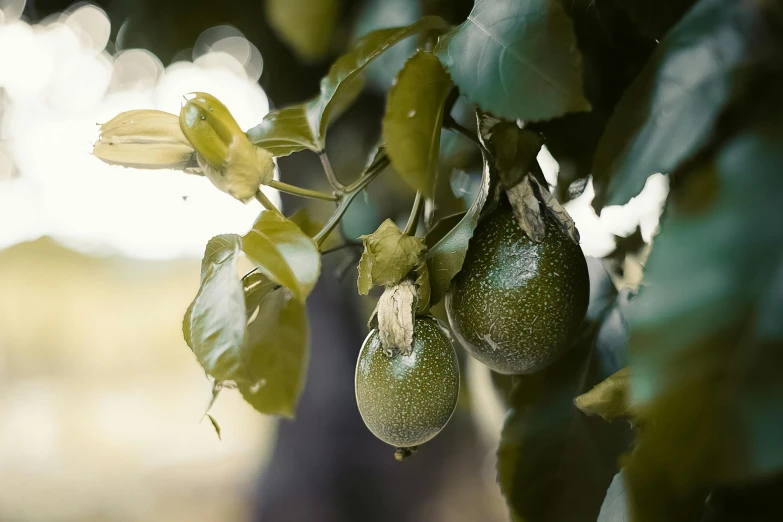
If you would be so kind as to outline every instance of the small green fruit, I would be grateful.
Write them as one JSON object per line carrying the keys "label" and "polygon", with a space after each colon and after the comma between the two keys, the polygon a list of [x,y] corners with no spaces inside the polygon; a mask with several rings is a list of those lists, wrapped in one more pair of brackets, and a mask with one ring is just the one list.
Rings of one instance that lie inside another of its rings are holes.
{"label": "small green fruit", "polygon": [[504,201],[498,209],[481,221],[471,241],[462,269],[453,280],[445,301],[448,318],[456,337],[472,356],[497,372],[505,374],[524,374],[539,371],[560,357],[567,349],[570,339],[582,322],[589,302],[589,279],[586,262],[580,247],[567,237],[550,217],[545,217],[546,237],[540,244],[532,242],[519,226],[508,203]]}
{"label": "small green fruit", "polygon": [[410,355],[398,354],[391,358],[384,354],[377,329],[370,332],[363,345],[357,363],[355,381],[356,399],[362,419],[373,434],[383,441],[396,447],[406,448],[419,445],[432,439],[448,422],[456,406],[459,389],[459,367],[455,351],[448,336],[432,317],[417,317],[414,324],[413,348]]}

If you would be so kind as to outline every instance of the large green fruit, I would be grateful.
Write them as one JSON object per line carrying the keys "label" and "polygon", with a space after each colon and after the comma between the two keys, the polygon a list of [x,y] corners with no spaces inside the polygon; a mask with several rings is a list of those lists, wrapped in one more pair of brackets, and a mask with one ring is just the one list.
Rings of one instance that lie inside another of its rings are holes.
{"label": "large green fruit", "polygon": [[541,243],[533,243],[519,226],[507,202],[503,202],[498,208],[480,222],[471,241],[462,269],[453,280],[445,302],[449,320],[456,337],[471,355],[495,371],[506,374],[527,374],[543,369],[563,354],[571,338],[583,320],[589,300],[589,279],[586,262],[580,247],[570,240],[549,217],[545,217],[546,237]]}
{"label": "large green fruit", "polygon": [[456,406],[459,389],[459,368],[456,354],[449,337],[432,317],[417,317],[414,324],[414,337],[412,354],[406,356],[399,354],[390,358],[384,353],[377,330],[372,330],[363,344],[357,363],[355,379],[356,400],[363,420],[372,433],[383,441],[396,447],[404,448],[419,445],[433,438],[448,422]]}

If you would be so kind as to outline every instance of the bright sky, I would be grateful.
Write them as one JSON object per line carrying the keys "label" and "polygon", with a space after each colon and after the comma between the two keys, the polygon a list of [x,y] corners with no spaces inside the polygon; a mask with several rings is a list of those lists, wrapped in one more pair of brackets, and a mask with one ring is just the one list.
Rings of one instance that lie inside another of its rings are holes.
{"label": "bright sky", "polygon": [[[117,252],[138,258],[165,258],[202,255],[207,239],[221,233],[244,233],[261,209],[255,201],[245,205],[212,187],[206,179],[173,171],[146,171],[107,165],[91,155],[92,144],[98,137],[97,125],[128,109],[155,108],[179,114],[183,94],[198,90],[213,94],[224,102],[245,130],[258,123],[268,111],[268,99],[258,83],[264,62],[258,50],[236,29],[223,25],[206,30],[194,44],[193,62],[177,62],[165,68],[152,53],[134,48],[111,55],[106,51],[111,25],[103,10],[84,3],[34,26],[19,20],[25,0],[0,0],[0,249],[47,234],[72,247],[91,252]],[[640,196],[624,207],[607,207],[600,219],[591,211],[592,188],[567,206],[581,234],[583,248],[588,255],[603,256],[613,248],[612,234],[628,235],[641,220],[643,234],[648,240],[656,226],[667,188],[664,176],[653,176]],[[549,178],[554,182],[557,165],[545,151],[541,156]],[[122,49],[122,29],[116,46]]]}

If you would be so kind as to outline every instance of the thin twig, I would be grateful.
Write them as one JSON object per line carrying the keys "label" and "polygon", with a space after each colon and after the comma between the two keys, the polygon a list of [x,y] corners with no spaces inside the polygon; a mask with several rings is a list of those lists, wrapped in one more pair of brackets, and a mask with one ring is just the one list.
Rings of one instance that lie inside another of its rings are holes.
{"label": "thin twig", "polygon": [[317,245],[321,245],[325,239],[337,225],[356,196],[390,164],[388,156],[382,155],[376,162],[369,166],[364,175],[346,188],[346,193],[343,197],[334,213],[329,219],[322,229],[313,238]]}
{"label": "thin twig", "polygon": [[308,189],[299,187],[275,180],[271,180],[267,185],[282,192],[306,198],[330,201],[339,201],[340,197],[337,195]]}
{"label": "thin twig", "polygon": [[284,216],[277,208],[267,197],[260,189],[255,192],[255,197],[262,205],[266,209],[274,212],[281,216]]}
{"label": "thin twig", "polygon": [[320,151],[318,155],[321,162],[328,181],[332,187],[337,193],[342,194],[345,192],[345,187],[337,178],[332,167],[328,157],[325,151]]}
{"label": "thin twig", "polygon": [[362,243],[356,242],[347,242],[328,249],[321,252],[322,256],[346,249],[351,248],[359,248],[363,247]]}

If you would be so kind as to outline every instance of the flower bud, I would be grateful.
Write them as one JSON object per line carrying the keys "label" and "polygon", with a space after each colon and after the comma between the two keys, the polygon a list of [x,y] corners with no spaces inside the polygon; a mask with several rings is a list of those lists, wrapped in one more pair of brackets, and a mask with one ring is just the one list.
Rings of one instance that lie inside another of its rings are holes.
{"label": "flower bud", "polygon": [[106,163],[124,165],[122,166],[152,169],[185,169],[194,159],[194,150],[180,128],[177,115],[155,110],[134,110],[122,113],[101,126],[99,139],[94,145],[93,154]]}
{"label": "flower bud", "polygon": [[180,128],[187,139],[197,152],[198,163],[206,177],[219,189],[230,194],[236,198],[244,201],[253,197],[260,186],[272,180],[274,165],[271,153],[262,148],[253,145],[225,106],[213,96],[205,93],[197,92],[187,96],[187,102],[181,109],[179,120]]}

